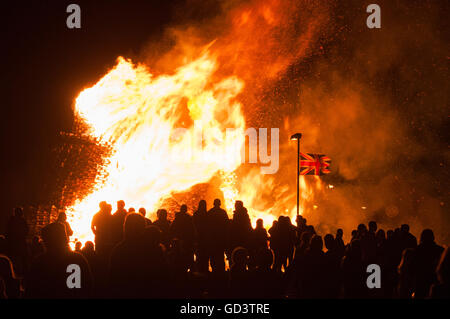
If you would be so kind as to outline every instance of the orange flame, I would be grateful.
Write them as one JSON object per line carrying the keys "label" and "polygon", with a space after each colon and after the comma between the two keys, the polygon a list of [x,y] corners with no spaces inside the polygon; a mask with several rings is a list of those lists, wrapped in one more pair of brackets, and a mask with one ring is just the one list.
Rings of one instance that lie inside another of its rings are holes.
{"label": "orange flame", "polygon": [[[209,181],[216,173],[231,174],[241,163],[240,152],[227,152],[229,147],[241,147],[245,136],[237,134],[231,135],[224,132],[226,128],[244,128],[245,123],[240,104],[232,99],[242,90],[243,82],[234,77],[228,77],[217,83],[211,84],[209,80],[211,75],[216,69],[215,58],[206,53],[198,59],[178,69],[175,74],[155,77],[142,65],[134,66],[131,61],[119,58],[116,66],[95,85],[81,92],[76,100],[75,109],[90,127],[90,134],[113,146],[113,154],[106,169],[108,176],[104,183],[99,183],[92,193],[69,209],[69,219],[76,231],[75,235],[80,241],[91,240],[90,222],[93,215],[98,209],[98,203],[103,200],[113,203],[117,200],[123,198],[132,203],[154,211],[160,199],[173,192],[185,190],[196,184]],[[222,188],[225,193],[231,194],[233,186],[224,184]],[[185,125],[177,130],[177,125]],[[197,142],[196,137],[202,138]]]}
{"label": "orange flame", "polygon": [[[197,184],[209,182],[215,175],[221,178],[220,188],[225,198],[224,206],[230,213],[235,201],[240,198],[249,209],[254,224],[257,218],[263,218],[266,228],[280,214],[295,217],[295,194],[288,185],[278,183],[275,176],[261,175],[259,170],[251,170],[239,176],[237,170],[241,165],[240,151],[245,144],[244,132],[246,124],[242,106],[236,97],[243,92],[244,82],[248,85],[245,99],[247,107],[255,107],[258,102],[254,97],[256,90],[277,77],[294,60],[306,54],[314,37],[326,19],[326,10],[318,5],[307,2],[270,0],[266,2],[252,1],[229,11],[227,20],[231,27],[219,41],[211,42],[199,55],[195,49],[180,55],[168,54],[159,62],[163,65],[181,65],[173,73],[154,76],[145,65],[135,65],[129,60],[119,57],[117,65],[93,86],[82,91],[76,99],[75,111],[88,125],[92,136],[112,146],[113,153],[108,160],[106,180],[99,180],[90,195],[76,201],[74,205],[67,209],[68,219],[75,233],[73,237],[83,242],[94,239],[89,225],[100,201],[114,202],[122,199],[136,207],[145,207],[148,212],[154,212],[164,198],[175,192],[185,191]],[[318,178],[307,184],[302,178],[302,195],[301,204],[311,200],[316,189],[323,187]],[[239,129],[228,135],[226,128]],[[301,19],[303,28],[296,28]],[[189,42],[187,38],[181,41]]]}

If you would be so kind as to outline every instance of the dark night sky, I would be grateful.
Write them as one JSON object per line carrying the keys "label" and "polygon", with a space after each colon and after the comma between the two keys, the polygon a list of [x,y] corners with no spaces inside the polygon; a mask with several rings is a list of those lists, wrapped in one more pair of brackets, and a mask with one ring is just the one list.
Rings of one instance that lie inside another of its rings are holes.
{"label": "dark night sky", "polygon": [[82,18],[82,29],[67,29],[66,24],[66,6],[74,1],[39,1],[9,2],[3,6],[2,49],[2,108],[3,114],[2,137],[2,195],[1,199],[6,211],[2,211],[1,216],[9,215],[13,206],[22,203],[39,201],[40,193],[40,181],[47,176],[50,150],[61,130],[70,130],[73,120],[71,106],[79,91],[89,83],[93,83],[113,65],[117,56],[122,55],[132,57],[139,53],[142,45],[161,36],[164,26],[170,23],[176,1],[95,1],[77,1],[81,8]]}
{"label": "dark night sky", "polygon": [[[12,1],[2,5],[2,92],[2,184],[1,199],[3,207],[0,216],[0,234],[3,229],[3,224],[15,205],[39,202],[42,197],[42,180],[49,178],[50,149],[56,143],[59,131],[71,129],[73,117],[71,107],[74,99],[82,88],[94,83],[114,64],[117,56],[122,55],[132,58],[139,57],[144,46],[151,41],[157,42],[162,36],[165,27],[194,21],[198,22],[204,16],[216,14],[218,9],[217,1],[204,1],[202,8],[190,6],[190,1],[145,1],[141,0],[125,1],[114,0],[40,1],[33,0],[18,3]],[[82,29],[71,29],[66,28],[66,6],[71,3],[80,4],[82,16]],[[448,120],[439,128],[429,128],[444,145],[448,145]]]}

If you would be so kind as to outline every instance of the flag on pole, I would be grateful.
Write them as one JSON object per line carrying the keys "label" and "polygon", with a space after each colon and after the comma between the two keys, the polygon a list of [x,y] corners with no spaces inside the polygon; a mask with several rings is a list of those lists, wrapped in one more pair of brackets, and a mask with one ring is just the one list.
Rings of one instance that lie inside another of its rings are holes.
{"label": "flag on pole", "polygon": [[331,159],[325,155],[321,154],[316,154],[304,153],[300,152],[300,175],[321,175],[330,173]]}

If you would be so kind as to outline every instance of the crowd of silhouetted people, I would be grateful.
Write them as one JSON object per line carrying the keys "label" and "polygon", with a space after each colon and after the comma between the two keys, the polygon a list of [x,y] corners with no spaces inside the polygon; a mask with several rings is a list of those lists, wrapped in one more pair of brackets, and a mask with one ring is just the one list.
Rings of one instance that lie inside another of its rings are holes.
{"label": "crowd of silhouetted people", "polygon": [[[263,298],[267,299],[296,298],[450,298],[450,269],[449,248],[443,248],[435,242],[432,230],[423,229],[418,242],[406,224],[393,230],[378,229],[376,221],[358,225],[351,233],[351,240],[345,244],[342,230],[321,237],[302,215],[293,223],[288,216],[280,216],[267,231],[262,219],[258,219],[254,229],[243,201],[236,201],[232,219],[221,206],[221,201],[216,199],[208,211],[206,201],[201,200],[191,216],[186,205],[182,205],[171,222],[165,209],[158,209],[156,220],[147,219],[145,208],[140,208],[137,213],[133,208],[125,209],[125,201],[118,201],[115,213],[110,203],[102,202],[92,220],[91,228],[96,242],[76,243],[73,250],[68,246],[73,232],[62,211],[56,221],[42,228],[40,235],[28,240],[28,227],[21,208],[17,208],[8,222],[6,236],[0,236],[0,298],[229,298]],[[371,264],[378,264],[381,270],[381,288],[369,288],[367,284],[367,267]],[[78,286],[69,285],[76,273],[69,269],[68,265],[78,265]]]}

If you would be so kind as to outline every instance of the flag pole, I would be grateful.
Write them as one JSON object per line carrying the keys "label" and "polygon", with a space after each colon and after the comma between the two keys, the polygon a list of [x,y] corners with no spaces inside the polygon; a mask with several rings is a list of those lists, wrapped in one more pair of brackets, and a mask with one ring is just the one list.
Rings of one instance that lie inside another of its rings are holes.
{"label": "flag pole", "polygon": [[300,140],[302,136],[302,134],[301,133],[297,133],[291,136],[291,140],[297,140],[297,216],[299,216],[299,210],[300,190]]}

